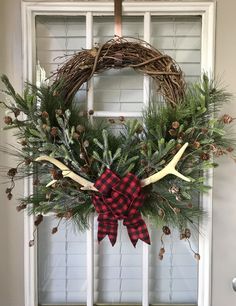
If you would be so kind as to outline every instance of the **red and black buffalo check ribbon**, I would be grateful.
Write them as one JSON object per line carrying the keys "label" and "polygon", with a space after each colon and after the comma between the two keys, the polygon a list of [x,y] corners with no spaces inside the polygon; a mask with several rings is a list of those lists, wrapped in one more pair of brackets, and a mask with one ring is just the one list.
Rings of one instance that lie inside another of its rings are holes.
{"label": "red and black buffalo check ribbon", "polygon": [[95,194],[92,199],[93,204],[98,214],[98,239],[99,243],[107,234],[112,245],[114,245],[117,238],[118,220],[123,220],[123,224],[127,227],[128,234],[133,245],[135,246],[139,238],[150,245],[150,239],[147,227],[143,219],[139,210],[143,204],[145,197],[142,191],[139,179],[131,173],[128,173],[124,178],[120,178],[114,173],[110,169],[106,169],[105,171],[94,184],[100,193],[99,195]]}

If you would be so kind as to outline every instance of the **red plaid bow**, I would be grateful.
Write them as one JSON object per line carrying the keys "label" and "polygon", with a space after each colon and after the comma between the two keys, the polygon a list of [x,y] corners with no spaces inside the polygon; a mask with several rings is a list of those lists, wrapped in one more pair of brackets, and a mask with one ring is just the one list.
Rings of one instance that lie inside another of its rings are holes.
{"label": "red plaid bow", "polygon": [[118,176],[109,169],[106,169],[94,185],[102,195],[93,195],[92,202],[98,214],[98,241],[101,241],[107,234],[112,245],[115,244],[117,237],[118,220],[124,220],[123,223],[127,228],[130,239],[133,245],[135,246],[139,238],[150,245],[150,239],[147,227],[139,211],[144,201],[145,197],[142,192],[139,179],[131,173],[129,173],[124,177],[120,179]]}

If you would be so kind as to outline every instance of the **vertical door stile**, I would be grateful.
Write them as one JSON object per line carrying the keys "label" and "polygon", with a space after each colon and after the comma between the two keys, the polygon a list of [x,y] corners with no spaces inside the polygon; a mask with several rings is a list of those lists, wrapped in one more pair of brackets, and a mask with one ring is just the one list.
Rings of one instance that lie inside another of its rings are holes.
{"label": "vertical door stile", "polygon": [[[142,306],[148,306],[149,304],[149,245],[145,243],[143,243],[143,247],[142,272],[143,277],[142,278]],[[144,107],[147,107],[149,103],[150,95],[150,79],[148,76],[144,76],[143,87],[143,95]],[[151,16],[150,12],[146,12],[144,15],[144,40],[149,43],[150,41],[151,18]]]}
{"label": "vertical door stile", "polygon": [[[93,306],[94,302],[94,217],[92,214],[90,217],[89,224],[89,228],[87,231],[87,306]],[[86,47],[87,49],[91,49],[93,44],[93,17],[92,12],[88,12],[86,15]],[[88,111],[92,109],[93,109],[93,79],[92,79],[88,82],[87,103],[87,109]]]}
{"label": "vertical door stile", "polygon": [[[150,43],[150,39],[151,35],[150,30],[151,32],[151,16],[150,12],[145,12],[144,17],[144,41]],[[150,77],[146,76],[144,76],[143,87],[143,99],[144,107],[148,106],[149,105],[150,97]]]}

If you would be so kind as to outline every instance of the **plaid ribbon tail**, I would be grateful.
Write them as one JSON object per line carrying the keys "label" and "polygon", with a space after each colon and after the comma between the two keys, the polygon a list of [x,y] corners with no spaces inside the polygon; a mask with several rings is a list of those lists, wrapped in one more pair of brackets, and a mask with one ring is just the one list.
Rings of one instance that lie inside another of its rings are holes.
{"label": "plaid ribbon tail", "polygon": [[104,215],[99,215],[98,218],[98,228],[97,237],[99,242],[103,240],[107,235],[113,247],[115,245],[117,238],[118,223],[117,220],[113,219],[108,220],[104,220]]}
{"label": "plaid ribbon tail", "polygon": [[[136,218],[135,223],[131,220],[129,219],[124,221],[124,224],[127,228],[128,234],[131,241],[134,247],[136,247],[136,245],[139,239],[146,243],[150,245],[151,244],[150,239],[149,233],[145,222],[142,218],[140,213],[140,215],[137,219],[137,215]],[[138,218],[138,222],[137,220]]]}

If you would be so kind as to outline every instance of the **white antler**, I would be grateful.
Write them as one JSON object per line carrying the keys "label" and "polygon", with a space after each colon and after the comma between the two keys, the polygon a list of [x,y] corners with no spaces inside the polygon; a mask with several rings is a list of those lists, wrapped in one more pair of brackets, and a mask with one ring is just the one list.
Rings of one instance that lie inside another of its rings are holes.
{"label": "white antler", "polygon": [[[63,177],[68,177],[72,179],[74,181],[78,183],[84,187],[81,187],[82,190],[88,190],[99,191],[93,186],[95,185],[91,182],[73,172],[66,166],[62,163],[56,159],[52,157],[48,156],[41,156],[36,159],[36,161],[47,161],[59,168],[62,172]],[[46,187],[48,187],[55,183],[56,181],[55,179],[48,184],[47,185]]]}
{"label": "white antler", "polygon": [[178,177],[183,180],[190,182],[192,180],[178,172],[175,168],[178,162],[182,156],[188,145],[188,143],[185,143],[177,153],[167,166],[166,166],[160,171],[147,178],[146,178],[141,181],[142,187],[143,187],[156,182],[163,178],[164,177],[169,174],[172,174]]}
{"label": "white antler", "polygon": [[[141,186],[144,187],[150,184],[154,183],[158,181],[164,177],[169,174],[172,174],[178,177],[183,180],[190,182],[192,180],[178,172],[175,168],[178,162],[182,156],[188,145],[188,143],[185,143],[182,147],[177,153],[174,157],[169,163],[169,164],[160,171],[145,179],[141,180]],[[68,177],[70,178],[84,187],[81,187],[82,190],[87,190],[98,191],[92,182],[89,181],[73,172],[66,166],[55,158],[47,156],[41,156],[36,159],[36,161],[47,161],[53,164],[61,170],[62,172],[63,177]],[[50,186],[56,182],[56,180],[54,180],[49,183],[48,183],[46,187]]]}

